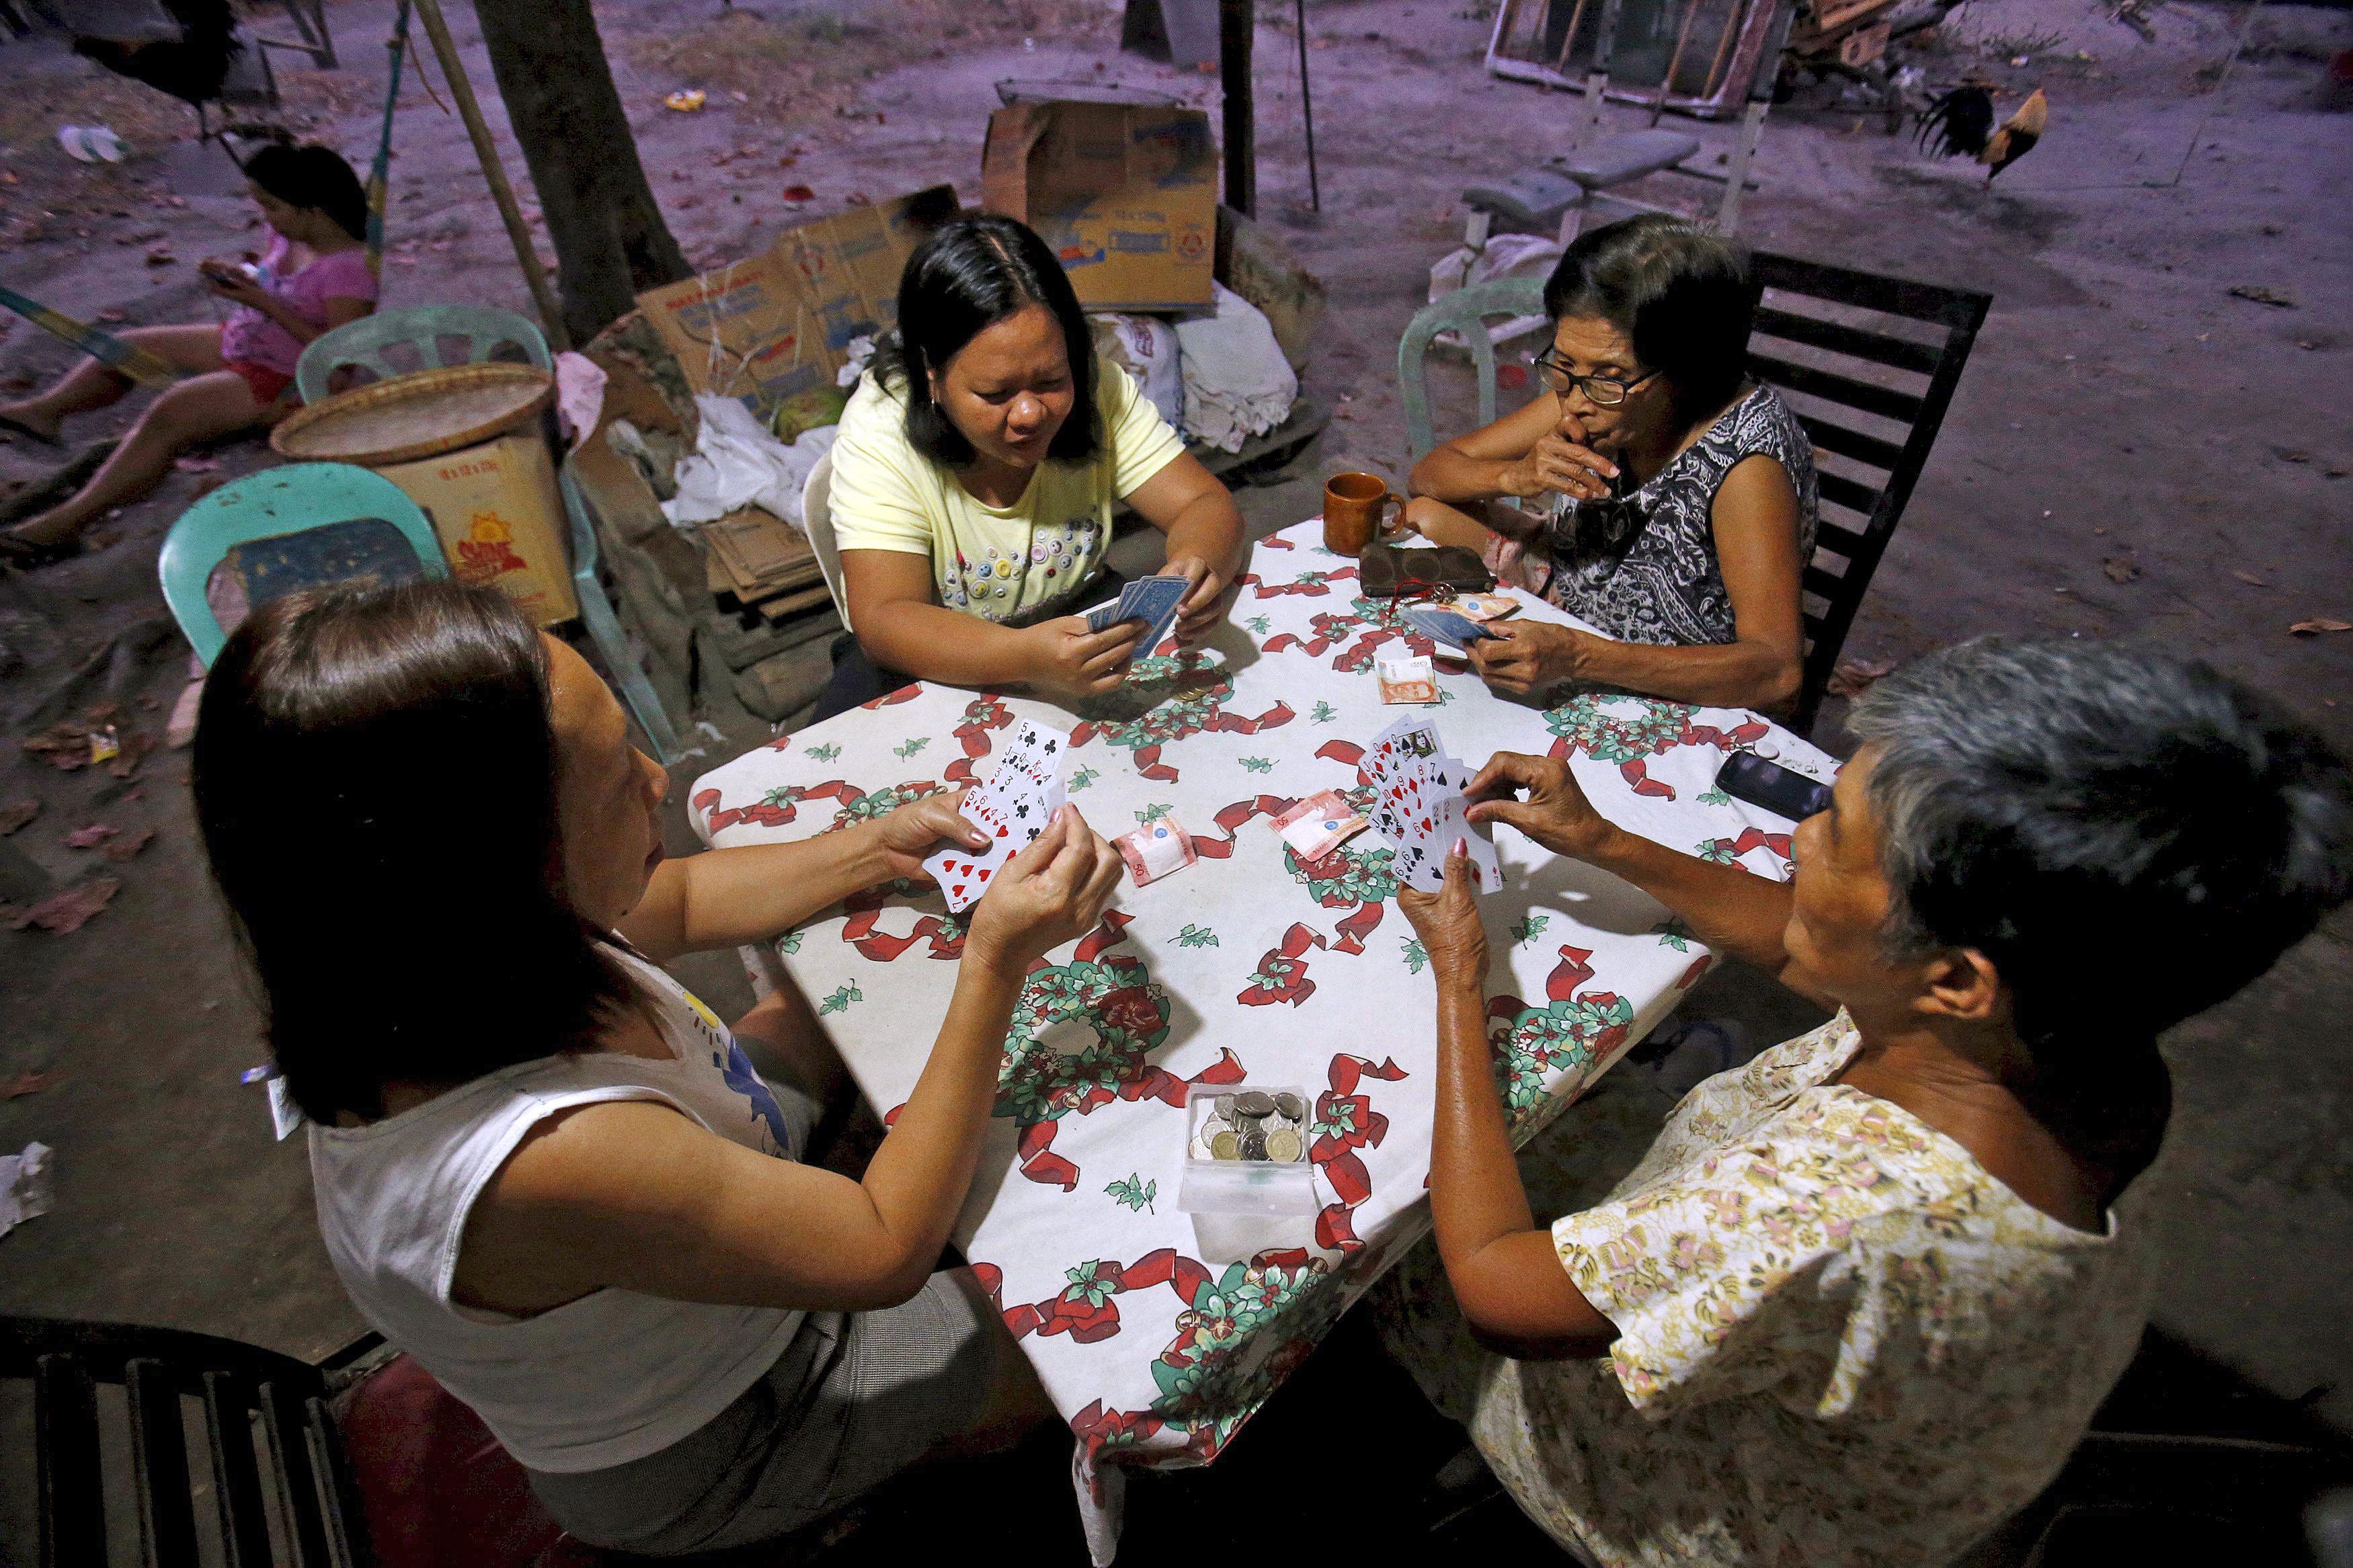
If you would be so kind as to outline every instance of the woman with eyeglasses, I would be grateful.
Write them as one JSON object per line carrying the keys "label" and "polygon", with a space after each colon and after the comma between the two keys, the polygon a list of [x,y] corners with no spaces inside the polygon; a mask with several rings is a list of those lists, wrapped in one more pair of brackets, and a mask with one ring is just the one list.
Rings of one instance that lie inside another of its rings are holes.
{"label": "woman with eyeglasses", "polygon": [[1742,256],[1728,241],[1669,214],[1644,214],[1578,237],[1546,282],[1543,299],[1556,327],[1550,345],[1532,359],[1544,392],[1520,411],[1437,447],[1411,470],[1407,521],[1430,540],[1480,549],[1493,567],[1603,633],[1538,623],[1498,622],[1471,655],[1480,674],[1498,692],[1538,697],[1565,683],[1617,689],[1709,705],[1785,710],[1795,702],[1801,682],[1800,573],[1814,545],[1818,487],[1810,441],[1786,401],[1745,374],[1753,299]]}

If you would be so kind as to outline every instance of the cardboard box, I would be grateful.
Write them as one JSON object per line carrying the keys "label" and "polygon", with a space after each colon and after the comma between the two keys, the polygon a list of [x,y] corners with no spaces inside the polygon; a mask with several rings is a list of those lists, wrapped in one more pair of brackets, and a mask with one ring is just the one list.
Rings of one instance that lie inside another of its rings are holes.
{"label": "cardboard box", "polygon": [[1092,309],[1148,310],[1198,308],[1211,303],[1219,176],[1215,142],[1205,112],[1185,108],[1060,100],[1011,105],[992,113],[983,155],[983,193],[986,210],[1018,218],[1039,232],[1060,256],[1082,304]]}
{"label": "cardboard box", "polygon": [[535,426],[458,451],[377,468],[427,511],[454,576],[463,582],[495,584],[541,626],[573,619],[579,613],[562,529],[563,505],[547,447]]}
{"label": "cardboard box", "polygon": [[791,271],[770,252],[762,253],[638,296],[638,303],[695,392],[738,396],[757,412],[770,413],[790,398],[832,389],[832,374],[842,362],[838,354],[828,356],[807,295]]}
{"label": "cardboard box", "polygon": [[925,236],[959,211],[954,188],[944,184],[786,230],[765,252],[639,296],[638,302],[696,392],[738,396],[788,440],[804,429],[838,421],[846,395],[834,380],[851,341],[895,326],[897,288],[905,262]]}

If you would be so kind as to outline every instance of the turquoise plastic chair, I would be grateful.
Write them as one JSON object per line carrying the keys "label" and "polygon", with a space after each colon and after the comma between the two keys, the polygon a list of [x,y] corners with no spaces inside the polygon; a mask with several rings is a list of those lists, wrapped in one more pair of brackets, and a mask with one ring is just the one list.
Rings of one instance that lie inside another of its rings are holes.
{"label": "turquoise plastic chair", "polygon": [[1497,374],[1494,347],[1482,322],[1495,317],[1510,318],[1544,315],[1542,279],[1514,277],[1452,290],[1418,311],[1409,324],[1398,346],[1398,374],[1412,459],[1417,461],[1437,444],[1430,416],[1424,367],[1430,343],[1440,332],[1456,331],[1471,351],[1478,381],[1480,427],[1493,422],[1497,415]]}
{"label": "turquoise plastic chair", "polygon": [[[414,306],[378,311],[322,335],[306,348],[298,361],[295,381],[299,395],[307,404],[327,395],[332,374],[350,365],[364,368],[382,379],[447,365],[487,363],[500,346],[511,344],[522,351],[524,363],[553,371],[553,361],[539,328],[525,317],[501,309],[470,305]],[[404,344],[415,348],[420,363],[405,370],[386,355],[385,350]],[[445,356],[440,339],[458,338],[464,342],[464,357]]]}
{"label": "turquoise plastic chair", "polygon": [[[417,351],[420,368],[489,362],[497,348],[511,343],[522,349],[525,363],[554,374],[554,362],[539,327],[514,312],[479,305],[417,306],[377,312],[321,336],[305,350],[297,365],[296,387],[306,404],[325,394],[335,371],[358,364],[386,379],[406,373],[384,354],[388,347],[407,343]],[[680,760],[681,745],[651,684],[627,648],[626,639],[601,583],[599,549],[594,529],[568,471],[559,479],[571,534],[572,572],[584,625],[656,757],[666,764]],[[464,339],[467,357],[452,362],[442,355],[441,339]]]}
{"label": "turquoise plastic chair", "polygon": [[300,552],[283,552],[272,564],[270,587],[256,602],[292,589],[361,577],[382,581],[448,576],[438,540],[423,510],[393,482],[365,468],[336,463],[304,463],[270,468],[231,482],[199,500],[173,524],[159,554],[159,576],[167,605],[205,667],[209,668],[227,638],[205,595],[209,577],[234,549],[369,519],[391,525],[413,552],[413,560],[376,548],[336,553],[325,543],[306,561]]}

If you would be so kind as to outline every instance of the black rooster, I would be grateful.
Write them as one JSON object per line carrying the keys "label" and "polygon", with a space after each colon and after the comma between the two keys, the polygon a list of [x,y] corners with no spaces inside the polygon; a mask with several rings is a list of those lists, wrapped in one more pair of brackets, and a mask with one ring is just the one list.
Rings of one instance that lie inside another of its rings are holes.
{"label": "black rooster", "polygon": [[248,46],[239,36],[228,0],[156,0],[180,31],[177,38],[111,37],[78,33],[71,39],[74,50],[111,71],[146,84],[188,103],[196,110],[201,137],[211,135],[206,118],[206,104],[223,101],[230,71]]}
{"label": "black rooster", "polygon": [[2047,126],[2048,104],[2042,89],[2036,89],[2010,118],[1995,127],[1993,99],[1986,87],[1971,84],[1957,87],[1933,100],[1918,118],[1917,146],[1936,157],[1969,155],[1988,167],[1987,183],[2033,148]]}

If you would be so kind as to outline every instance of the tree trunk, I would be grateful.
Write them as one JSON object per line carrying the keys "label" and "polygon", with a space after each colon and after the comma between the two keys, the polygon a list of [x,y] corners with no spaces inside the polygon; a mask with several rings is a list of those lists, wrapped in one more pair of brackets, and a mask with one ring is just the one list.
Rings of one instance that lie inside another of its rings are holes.
{"label": "tree trunk", "polygon": [[555,251],[565,323],[575,342],[584,343],[632,307],[638,292],[685,278],[691,271],[654,201],[608,67],[588,0],[477,0],[476,8],[497,84],[523,153]]}

